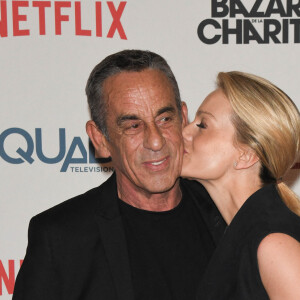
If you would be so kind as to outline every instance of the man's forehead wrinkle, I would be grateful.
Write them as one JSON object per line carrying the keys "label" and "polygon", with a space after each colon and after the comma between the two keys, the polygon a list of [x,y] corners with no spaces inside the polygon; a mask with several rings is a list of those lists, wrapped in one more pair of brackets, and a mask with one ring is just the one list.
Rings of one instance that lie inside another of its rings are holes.
{"label": "man's forehead wrinkle", "polygon": [[138,84],[134,87],[126,87],[120,90],[116,89],[113,87],[108,91],[107,92],[108,100],[112,100],[117,101],[115,100],[120,100],[125,104],[132,104],[132,102],[136,102],[141,99],[145,98],[149,93],[147,92],[148,88],[142,87],[142,86]]}
{"label": "man's forehead wrinkle", "polygon": [[174,93],[173,89],[165,75],[159,72],[151,70],[151,71],[128,73],[121,73],[109,78],[105,82],[105,88],[108,110],[112,122],[119,127],[124,121],[135,118],[143,121],[147,123],[155,122],[155,118],[167,108],[167,111],[171,112],[171,107],[173,107],[176,113],[177,110]]}

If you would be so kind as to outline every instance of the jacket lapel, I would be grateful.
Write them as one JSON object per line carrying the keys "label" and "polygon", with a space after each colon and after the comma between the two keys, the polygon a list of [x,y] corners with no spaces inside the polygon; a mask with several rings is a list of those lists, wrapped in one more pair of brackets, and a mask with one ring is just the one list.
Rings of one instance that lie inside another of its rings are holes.
{"label": "jacket lapel", "polygon": [[131,278],[131,273],[126,239],[121,216],[119,211],[117,193],[116,177],[114,173],[101,187],[96,215],[96,220],[99,227],[101,239],[103,243],[106,255],[110,268],[116,289],[117,299],[120,300],[133,300],[134,296]]}

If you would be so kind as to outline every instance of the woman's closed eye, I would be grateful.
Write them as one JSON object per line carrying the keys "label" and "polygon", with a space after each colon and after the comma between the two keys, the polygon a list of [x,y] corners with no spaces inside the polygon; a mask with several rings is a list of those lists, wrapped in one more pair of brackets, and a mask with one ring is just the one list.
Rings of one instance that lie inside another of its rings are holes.
{"label": "woman's closed eye", "polygon": [[202,129],[206,129],[206,127],[207,127],[205,123],[201,122],[201,123],[195,125],[198,127]]}

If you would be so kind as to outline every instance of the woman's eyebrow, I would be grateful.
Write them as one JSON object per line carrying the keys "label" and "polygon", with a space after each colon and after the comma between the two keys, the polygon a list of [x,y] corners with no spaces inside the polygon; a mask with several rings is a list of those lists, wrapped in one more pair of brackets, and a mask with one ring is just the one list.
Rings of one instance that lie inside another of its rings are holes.
{"label": "woman's eyebrow", "polygon": [[216,119],[214,115],[211,113],[206,111],[200,110],[198,110],[196,115],[199,116],[202,114],[207,114],[214,118],[215,119]]}

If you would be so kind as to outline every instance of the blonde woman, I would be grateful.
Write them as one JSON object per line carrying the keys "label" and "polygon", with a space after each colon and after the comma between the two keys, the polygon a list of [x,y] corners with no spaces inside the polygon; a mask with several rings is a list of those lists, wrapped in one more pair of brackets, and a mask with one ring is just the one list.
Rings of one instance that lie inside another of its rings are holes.
{"label": "blonde woman", "polygon": [[186,127],[183,132],[185,147],[182,176],[197,180],[204,185],[221,213],[228,226],[209,265],[199,288],[198,299],[207,300],[237,299],[242,300],[260,300],[266,299],[295,300],[300,298],[300,204],[295,194],[282,182],[282,178],[295,162],[300,150],[300,118],[298,109],[285,93],[265,79],[249,74],[238,72],[229,72],[218,74],[218,88],[207,97],[197,111],[195,120]]}

